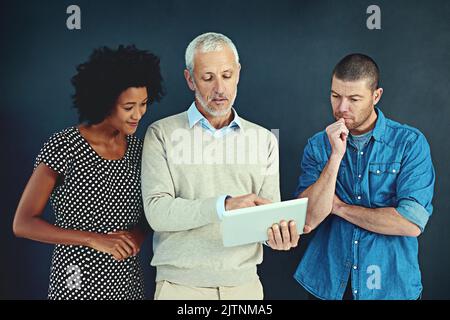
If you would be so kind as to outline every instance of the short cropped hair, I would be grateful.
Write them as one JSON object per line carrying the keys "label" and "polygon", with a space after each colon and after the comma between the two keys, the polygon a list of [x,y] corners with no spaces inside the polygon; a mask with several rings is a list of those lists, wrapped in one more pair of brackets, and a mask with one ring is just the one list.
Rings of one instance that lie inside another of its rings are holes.
{"label": "short cropped hair", "polygon": [[95,49],[88,59],[88,61],[77,66],[77,73],[73,76],[71,81],[75,89],[72,99],[75,108],[77,109],[80,123],[85,122],[89,124],[96,124],[102,122],[106,117],[110,115],[120,94],[127,89],[131,87],[146,87],[148,95],[149,103],[160,101],[164,94],[162,83],[163,81],[160,70],[160,61],[158,57],[147,51],[138,49],[133,45],[125,46],[121,45],[116,49],[111,49],[107,47],[102,47]]}
{"label": "short cropped hair", "polygon": [[379,87],[379,82],[380,74],[378,66],[372,58],[368,56],[363,54],[356,53],[345,56],[335,67],[332,74],[332,78],[334,76],[338,79],[345,81],[350,81],[367,80],[369,88],[373,91]]}
{"label": "short cropped hair", "polygon": [[228,37],[224,35],[219,33],[209,32],[210,33],[205,33],[198,36],[190,42],[186,50],[185,54],[185,58],[186,68],[190,73],[192,75],[194,68],[194,56],[197,51],[204,53],[205,52],[217,51],[222,50],[224,46],[228,46],[232,50],[234,54],[236,63],[239,64],[239,56],[236,48],[234,44]]}

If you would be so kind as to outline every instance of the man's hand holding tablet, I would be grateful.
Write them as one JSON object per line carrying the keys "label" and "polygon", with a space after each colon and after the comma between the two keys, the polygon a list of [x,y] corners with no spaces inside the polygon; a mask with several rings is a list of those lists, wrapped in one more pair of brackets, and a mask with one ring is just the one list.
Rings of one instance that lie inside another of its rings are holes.
{"label": "man's hand holding tablet", "polygon": [[[238,209],[249,208],[273,203],[269,200],[258,196],[254,194],[249,194],[236,197],[228,197],[225,202],[225,207],[226,211],[225,218],[222,229],[224,234],[224,245],[231,246],[240,244],[251,243],[252,233],[258,233],[255,237],[261,237],[260,226],[255,230],[243,226],[248,221],[245,217],[246,214],[251,219],[250,215],[255,213],[258,210],[240,210]],[[300,237],[295,219],[289,220],[282,219],[277,223],[269,222],[268,226],[266,238],[268,246],[275,250],[288,250],[297,246]],[[262,210],[257,220],[264,220],[269,221],[274,214],[269,210]],[[302,221],[303,234],[309,233],[312,229],[304,223],[304,216],[303,214]],[[278,211],[282,213],[282,207],[286,207],[285,203],[277,203],[280,207]],[[227,219],[231,220],[230,216],[235,216],[237,219],[233,222],[226,221]],[[288,210],[293,210],[292,201],[289,201]],[[306,198],[302,201],[306,211]],[[235,230],[235,234],[232,238],[229,233]],[[255,224],[261,223],[261,221],[255,221]],[[278,214],[277,216],[282,217],[283,215]],[[246,239],[239,239],[240,236]],[[266,209],[274,205],[269,205]],[[242,233],[247,233],[243,236]],[[237,218],[239,214],[241,217]],[[293,201],[298,202],[298,200]]]}

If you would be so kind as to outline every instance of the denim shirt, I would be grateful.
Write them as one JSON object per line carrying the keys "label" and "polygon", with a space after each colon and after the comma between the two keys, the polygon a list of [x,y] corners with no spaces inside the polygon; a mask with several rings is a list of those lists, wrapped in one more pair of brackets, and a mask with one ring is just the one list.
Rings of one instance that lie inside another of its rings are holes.
{"label": "denim shirt", "polygon": [[[416,237],[382,235],[361,228],[331,213],[317,228],[303,257],[293,277],[309,292],[322,299],[342,299],[350,275],[354,299],[417,299],[422,293],[421,275],[418,262],[418,241]],[[370,208],[393,207],[405,218],[418,226],[422,232],[432,212],[432,199],[435,179],[435,175],[427,140],[419,130],[385,118],[382,112],[377,108],[377,120],[369,142],[359,151],[348,138],[346,152],[341,162],[336,183],[336,195],[347,204]],[[301,165],[302,171],[295,195],[298,195],[317,181],[331,154],[331,146],[324,130],[310,138],[305,148]]]}

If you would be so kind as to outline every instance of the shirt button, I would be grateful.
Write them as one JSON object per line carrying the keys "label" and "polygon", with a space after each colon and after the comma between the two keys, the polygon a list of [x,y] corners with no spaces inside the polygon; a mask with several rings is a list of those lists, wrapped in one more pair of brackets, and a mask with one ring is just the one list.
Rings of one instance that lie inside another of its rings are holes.
{"label": "shirt button", "polygon": [[363,176],[360,174],[359,173],[358,178],[361,178]]}
{"label": "shirt button", "polygon": [[394,169],[391,171],[394,173],[397,171]]}
{"label": "shirt button", "polygon": [[360,200],[361,198],[361,196],[358,196],[357,199]]}
{"label": "shirt button", "polygon": [[380,174],[380,170],[377,170],[376,173],[379,174]]}
{"label": "shirt button", "polygon": [[353,265],[353,269],[356,270],[357,268],[356,264],[354,267]]}
{"label": "shirt button", "polygon": [[360,152],[361,155],[365,154],[363,153],[365,152]]}
{"label": "shirt button", "polygon": [[358,241],[354,241],[354,244],[358,244]]}
{"label": "shirt button", "polygon": [[356,295],[358,291],[356,290],[354,290],[354,292]]}

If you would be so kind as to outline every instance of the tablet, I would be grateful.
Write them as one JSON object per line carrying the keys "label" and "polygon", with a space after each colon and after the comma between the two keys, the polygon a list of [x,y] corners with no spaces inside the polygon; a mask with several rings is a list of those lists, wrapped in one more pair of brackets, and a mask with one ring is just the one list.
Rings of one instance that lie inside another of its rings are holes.
{"label": "tablet", "polygon": [[267,230],[275,223],[279,223],[282,220],[288,221],[295,220],[299,234],[303,233],[306,217],[308,198],[302,198],[288,201],[274,203],[258,206],[243,208],[234,210],[226,211],[221,222],[221,228],[223,243],[224,247],[229,247],[264,241],[268,240]]}

